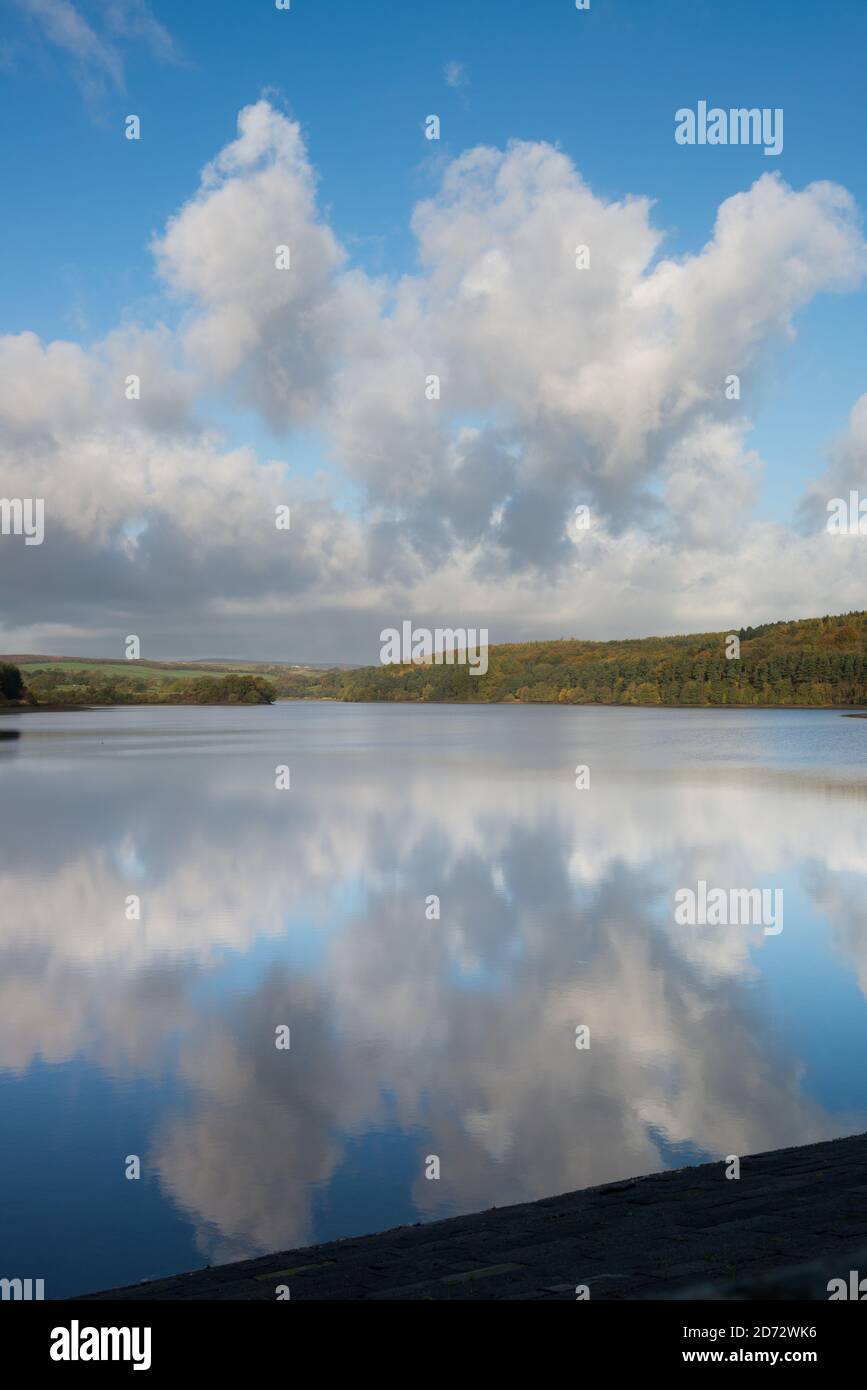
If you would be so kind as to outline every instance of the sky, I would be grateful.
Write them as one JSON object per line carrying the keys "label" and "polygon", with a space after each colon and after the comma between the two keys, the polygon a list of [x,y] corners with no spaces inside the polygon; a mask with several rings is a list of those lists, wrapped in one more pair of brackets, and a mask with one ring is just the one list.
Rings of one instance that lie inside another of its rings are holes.
{"label": "sky", "polygon": [[[44,542],[0,533],[0,651],[117,656],[135,633],[145,657],[242,657],[294,661],[377,661],[384,626],[484,627],[493,641],[705,631],[864,608],[864,537],[828,533],[828,501],[867,487],[867,353],[863,56],[867,9],[859,0],[589,0],[437,0],[292,0],[288,11],[267,0],[0,0],[0,498],[44,499]],[[782,111],[782,146],[677,143],[677,111],[707,107]],[[277,529],[277,508],[289,506],[291,528]],[[276,268],[276,247],[289,247],[289,268]],[[589,507],[589,527],[575,527],[576,507]],[[129,116],[139,117],[140,139],[127,139]]]}

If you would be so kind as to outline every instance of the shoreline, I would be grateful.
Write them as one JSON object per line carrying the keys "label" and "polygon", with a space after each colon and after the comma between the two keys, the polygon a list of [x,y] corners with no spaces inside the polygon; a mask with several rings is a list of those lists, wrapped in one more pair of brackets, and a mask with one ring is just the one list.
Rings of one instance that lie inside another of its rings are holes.
{"label": "shoreline", "polygon": [[724,1160],[622,1180],[535,1201],[295,1249],[75,1297],[67,1301],[190,1300],[274,1301],[279,1287],[288,1287],[291,1300],[576,1300],[576,1286],[585,1285],[592,1300],[668,1299],[729,1282],[760,1280],[817,1259],[827,1262],[833,1274],[847,1277],[851,1260],[867,1246],[867,1133],[742,1157],[739,1180],[727,1180]]}
{"label": "shoreline", "polygon": [[812,705],[784,704],[741,705],[635,704],[618,703],[541,701],[437,701],[343,700],[332,697],[278,697],[270,704],[235,701],[204,703],[179,701],[125,702],[94,704],[0,706],[0,714],[49,713],[107,709],[180,708],[269,708],[281,704],[328,704],[385,707],[485,708],[489,709],[510,707],[580,709],[672,710],[702,712],[737,711],[772,711],[776,710],[836,712],[846,717],[867,719],[867,704],[850,706],[834,704]]}

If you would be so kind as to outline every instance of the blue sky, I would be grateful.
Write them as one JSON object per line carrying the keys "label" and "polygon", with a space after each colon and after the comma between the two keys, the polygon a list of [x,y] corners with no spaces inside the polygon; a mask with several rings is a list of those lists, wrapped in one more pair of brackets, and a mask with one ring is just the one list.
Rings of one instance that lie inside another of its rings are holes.
{"label": "blue sky", "polygon": [[[867,208],[863,79],[867,8],[856,0],[790,0],[758,5],[749,0],[594,0],[590,12],[577,12],[569,0],[440,0],[433,6],[347,0],[295,0],[290,12],[276,12],[268,0],[193,0],[150,7],[176,40],[178,64],[157,61],[145,47],[128,49],[125,93],[110,90],[95,106],[82,100],[66,61],[46,45],[32,52],[32,23],[6,0],[6,31],[11,63],[0,93],[0,119],[16,138],[0,146],[0,180],[17,190],[16,211],[0,225],[4,331],[31,329],[46,337],[99,336],[132,306],[165,317],[147,244],[194,187],[199,169],[233,135],[237,111],[267,89],[279,95],[304,129],[333,225],[357,262],[375,274],[413,269],[415,248],[407,226],[412,207],[443,160],[479,143],[501,146],[513,138],[551,141],[566,150],[595,191],[612,198],[643,192],[656,199],[655,221],[668,232],[667,252],[695,251],[708,239],[719,203],[773,166],[796,187],[821,178],[839,181]],[[863,296],[819,300],[799,319],[799,338],[768,385],[754,437],[769,466],[764,502],[769,516],[792,504],[794,482],[805,480],[864,385],[867,321]],[[711,104],[784,107],[785,143],[781,157],[769,158],[757,147],[720,147],[712,157],[669,140],[674,109],[705,97]],[[146,135],[133,149],[117,136],[128,110],[141,115]],[[445,128],[439,148],[423,140],[423,118],[438,112]],[[465,83],[452,90],[442,78],[448,63],[462,63]],[[249,424],[241,431],[275,447],[266,430]],[[79,8],[98,17],[99,2]],[[309,438],[302,448],[319,459]]]}
{"label": "blue sky", "polygon": [[[434,193],[450,160],[480,143],[502,149],[513,139],[550,142],[567,154],[597,197],[608,201],[641,194],[654,200],[652,223],[666,233],[662,256],[696,254],[710,237],[719,205],[772,169],[798,191],[817,179],[839,183],[867,208],[863,71],[867,7],[855,0],[767,0],[592,0],[590,11],[576,11],[571,0],[439,0],[435,5],[337,0],[293,0],[290,12],[278,12],[268,0],[189,0],[129,8],[163,26],[172,44],[120,29],[114,0],[75,0],[74,11],[117,62],[77,58],[54,43],[41,22],[46,8],[71,9],[71,0],[3,0],[0,46],[0,123],[15,136],[0,142],[0,172],[7,210],[0,226],[0,332],[72,340],[88,348],[121,323],[181,325],[185,306],[165,294],[149,245],[195,191],[202,167],[235,137],[239,110],[264,96],[301,127],[318,185],[319,210],[356,268],[391,279],[418,270],[416,240],[409,228],[414,205]],[[788,522],[864,388],[867,333],[863,287],[843,295],[819,293],[793,317],[798,336],[788,347],[769,352],[761,377],[744,387],[744,409],[756,423],[747,443],[761,454],[767,469],[753,517]],[[684,148],[673,140],[674,111],[703,99],[711,104],[784,108],[786,143],[778,159],[755,147]],[[335,457],[314,428],[284,431],[219,390],[199,397],[230,438],[309,473]],[[423,118],[434,111],[443,121],[440,143],[423,139]],[[123,139],[123,120],[130,111],[142,117],[141,142]],[[356,490],[336,468],[337,497],[349,504]]]}

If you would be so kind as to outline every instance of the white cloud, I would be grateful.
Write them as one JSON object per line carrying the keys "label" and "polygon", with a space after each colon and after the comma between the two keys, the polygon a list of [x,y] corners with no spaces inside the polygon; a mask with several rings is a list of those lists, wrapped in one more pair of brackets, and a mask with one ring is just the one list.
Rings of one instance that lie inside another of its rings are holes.
{"label": "white cloud", "polygon": [[101,105],[110,91],[122,92],[125,87],[123,41],[142,41],[158,61],[178,62],[178,51],[170,34],[153,16],[145,0],[101,0],[102,17],[105,22],[105,32],[98,32],[72,0],[12,0],[35,25],[45,41],[70,61],[73,75],[90,105]]}
{"label": "white cloud", "polygon": [[[850,491],[857,491],[861,499],[867,497],[867,392],[854,403],[845,430],[833,441],[829,454],[828,465],[823,474],[810,485],[801,503],[800,518],[806,529],[824,528],[829,520],[828,504],[834,499],[842,499],[848,504]],[[846,544],[845,537],[837,536],[838,543]]]}
{"label": "white cloud", "polygon": [[[186,310],[180,329],[123,327],[89,350],[24,334],[0,339],[0,461],[7,495],[45,495],[47,540],[25,566],[7,545],[0,553],[7,614],[0,642],[9,651],[32,647],[40,633],[101,636],[145,611],[155,646],[179,654],[204,640],[211,651],[375,661],[379,628],[400,616],[487,624],[493,639],[696,630],[859,606],[866,572],[860,551],[820,532],[809,537],[752,516],[763,461],[749,444],[750,421],[723,390],[731,371],[757,385],[792,332],[794,316],[815,294],[856,286],[865,271],[865,246],[850,195],[826,182],[795,191],[771,174],[722,204],[711,237],[698,254],[668,260],[647,197],[607,201],[592,192],[565,154],[543,143],[470,150],[447,167],[439,189],[413,212],[420,269],[393,282],[356,271],[317,203],[316,179],[299,126],[264,99],[240,112],[237,136],[204,168],[199,188],[153,243],[157,269]],[[361,503],[347,512],[324,484],[300,486],[278,466],[260,464],[252,449],[232,447],[199,416],[213,397],[259,410],[274,428],[315,427],[325,438],[337,479],[357,485]],[[289,540],[272,526],[274,504],[301,501]],[[567,525],[578,503],[591,505],[593,528],[578,544]],[[121,384],[130,371],[142,374],[142,401],[126,402]],[[291,269],[274,268],[278,245],[290,246]],[[575,268],[578,244],[590,247],[590,270]],[[441,378],[441,400],[426,398],[429,375]],[[864,410],[857,407],[850,431],[858,449]],[[127,523],[146,524],[133,545]]]}
{"label": "white cloud", "polygon": [[70,0],[15,0],[19,7],[36,22],[48,42],[72,58],[82,72],[95,70],[119,89],[123,87],[123,65],[119,54],[113,46],[101,39]]}
{"label": "white cloud", "polygon": [[145,0],[101,0],[107,27],[121,37],[141,40],[157,58],[169,62],[175,62],[179,60],[178,50],[174,40],[166,28],[155,19]]}
{"label": "white cloud", "polygon": [[[345,258],[329,228],[318,219],[315,206],[315,180],[298,127],[262,101],[240,113],[238,137],[204,169],[199,193],[172,220],[154,248],[160,270],[175,293],[194,302],[183,336],[190,357],[212,381],[222,382],[237,372],[241,398],[258,406],[278,425],[316,419],[339,342],[342,303],[336,276]],[[289,247],[290,268],[277,269],[277,247]]]}

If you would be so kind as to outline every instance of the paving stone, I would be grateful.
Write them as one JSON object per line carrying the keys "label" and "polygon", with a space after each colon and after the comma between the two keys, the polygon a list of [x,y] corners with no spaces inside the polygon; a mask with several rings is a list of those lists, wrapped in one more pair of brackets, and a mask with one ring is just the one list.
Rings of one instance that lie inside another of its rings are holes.
{"label": "paving stone", "polygon": [[739,1298],[761,1278],[773,1275],[773,1297],[786,1297],[785,1288],[822,1287],[816,1270],[787,1282],[780,1269],[819,1261],[817,1269],[860,1267],[849,1263],[867,1242],[867,1134],[742,1159],[740,1180],[726,1180],[722,1162],[646,1176],[444,1221],[398,1227],[380,1234],[326,1243],[85,1296],[97,1300],[191,1299],[272,1300],[277,1283],[288,1282],[293,1300],[398,1299],[574,1299],[576,1285],[588,1284],[592,1300],[683,1296],[684,1289],[728,1287],[736,1292],[694,1296]]}

